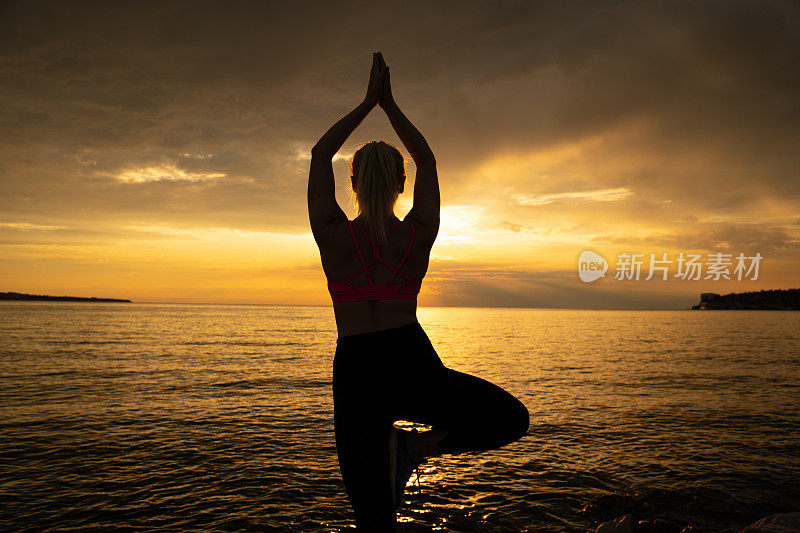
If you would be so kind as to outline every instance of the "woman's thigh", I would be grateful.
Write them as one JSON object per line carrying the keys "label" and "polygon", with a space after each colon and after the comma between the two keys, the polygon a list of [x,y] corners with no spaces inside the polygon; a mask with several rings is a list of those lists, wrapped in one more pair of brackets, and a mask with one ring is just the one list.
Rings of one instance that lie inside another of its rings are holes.
{"label": "woman's thigh", "polygon": [[419,381],[418,386],[410,383],[407,397],[397,405],[399,418],[430,425],[448,432],[439,445],[441,453],[457,453],[497,448],[521,438],[527,431],[529,424],[529,413],[526,407],[515,397],[497,385],[478,377],[443,367],[436,379]]}

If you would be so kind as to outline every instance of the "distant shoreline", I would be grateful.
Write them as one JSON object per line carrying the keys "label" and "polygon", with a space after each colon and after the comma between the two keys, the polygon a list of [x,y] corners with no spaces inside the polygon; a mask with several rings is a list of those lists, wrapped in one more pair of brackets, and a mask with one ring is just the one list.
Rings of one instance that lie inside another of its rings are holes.
{"label": "distant shoreline", "polygon": [[780,289],[776,290],[763,290],[756,292],[732,293],[723,296],[715,293],[703,293],[699,304],[693,306],[691,310],[800,310],[800,289]]}
{"label": "distant shoreline", "polygon": [[105,298],[89,297],[59,296],[29,294],[12,292],[0,292],[0,301],[6,300],[27,301],[59,301],[82,302],[111,302],[132,303],[132,301],[128,299]]}
{"label": "distant shoreline", "polygon": [[[783,289],[744,293],[733,293],[722,296],[714,293],[703,293],[699,304],[692,306],[691,310],[800,310],[800,289]],[[131,299],[43,295],[12,292],[0,292],[0,301],[44,301],[134,303]],[[516,307],[446,306],[442,308],[485,309],[537,309],[570,310],[625,311],[657,311],[682,310],[678,308],[659,309],[655,308],[586,308],[554,307]],[[283,307],[289,306],[312,307],[328,307],[328,304],[293,304],[271,303],[230,303],[208,302],[152,302],[146,301],[139,304],[202,305],[258,306]],[[434,308],[443,306],[421,306],[421,308],[430,307]]]}

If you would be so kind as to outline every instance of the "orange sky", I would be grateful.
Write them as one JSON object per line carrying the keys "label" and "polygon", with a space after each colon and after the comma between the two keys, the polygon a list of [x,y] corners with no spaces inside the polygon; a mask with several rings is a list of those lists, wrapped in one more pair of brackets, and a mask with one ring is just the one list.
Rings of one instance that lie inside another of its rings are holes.
{"label": "orange sky", "polygon": [[[137,301],[326,304],[330,301],[307,219],[305,200],[309,150],[324,131],[364,97],[372,50],[382,50],[392,70],[395,99],[427,138],[437,157],[442,193],[442,225],[419,302],[424,305],[626,308],[687,308],[701,293],[799,287],[800,138],[799,7],[792,3],[729,3],[724,11],[698,4],[595,3],[575,9],[564,3],[487,3],[464,6],[406,2],[321,4],[316,11],[285,4],[239,4],[227,10],[193,3],[147,6],[4,3],[0,15],[0,136],[0,290],[61,295],[123,297]],[[763,255],[756,281],[614,280],[617,253],[663,254],[675,259],[679,253]],[[347,142],[334,163],[340,203],[351,217],[356,214],[347,191],[346,166],[355,144],[380,137],[403,149],[380,110],[375,110]],[[577,256],[586,248],[602,254],[612,265],[605,279],[585,284],[577,276]],[[400,217],[410,208],[410,185],[397,207]]]}

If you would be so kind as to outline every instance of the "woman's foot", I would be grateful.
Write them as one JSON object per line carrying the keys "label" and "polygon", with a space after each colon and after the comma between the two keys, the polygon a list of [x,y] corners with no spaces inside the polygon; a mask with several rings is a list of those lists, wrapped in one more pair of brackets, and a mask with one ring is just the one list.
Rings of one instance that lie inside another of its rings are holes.
{"label": "woman's foot", "polygon": [[428,431],[422,432],[413,431],[410,435],[410,443],[409,447],[413,454],[420,459],[441,455],[438,445],[447,433],[445,430],[435,428]]}
{"label": "woman's foot", "polygon": [[393,501],[396,509],[400,506],[407,483],[411,475],[418,466],[424,462],[423,458],[418,457],[411,447],[412,435],[417,435],[417,431],[413,430],[409,432],[392,427],[390,439],[390,472]]}

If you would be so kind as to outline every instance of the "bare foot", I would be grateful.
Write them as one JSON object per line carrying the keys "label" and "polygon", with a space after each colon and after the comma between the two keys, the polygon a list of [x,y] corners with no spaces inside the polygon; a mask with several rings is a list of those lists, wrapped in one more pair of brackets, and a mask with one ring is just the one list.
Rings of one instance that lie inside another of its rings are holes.
{"label": "bare foot", "polygon": [[433,429],[428,431],[412,434],[410,445],[411,450],[414,455],[420,459],[441,455],[441,453],[438,448],[439,443],[447,433],[445,430],[437,429]]}

